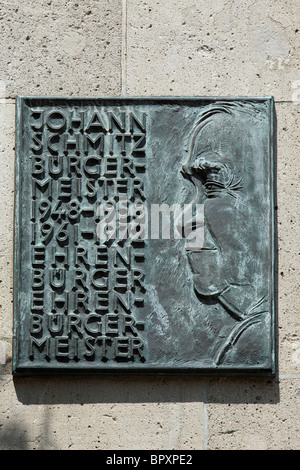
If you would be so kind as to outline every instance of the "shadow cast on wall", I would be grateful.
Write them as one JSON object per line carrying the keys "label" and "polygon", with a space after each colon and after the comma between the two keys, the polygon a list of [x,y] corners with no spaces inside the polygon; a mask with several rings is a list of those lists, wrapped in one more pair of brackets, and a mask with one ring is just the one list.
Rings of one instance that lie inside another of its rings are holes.
{"label": "shadow cast on wall", "polygon": [[248,377],[243,378],[237,377],[209,378],[199,377],[133,377],[82,377],[75,376],[61,377],[48,377],[20,377],[13,379],[18,400],[25,405],[36,404],[85,404],[108,403],[181,403],[190,402],[217,403],[279,403],[279,380],[271,377]]}

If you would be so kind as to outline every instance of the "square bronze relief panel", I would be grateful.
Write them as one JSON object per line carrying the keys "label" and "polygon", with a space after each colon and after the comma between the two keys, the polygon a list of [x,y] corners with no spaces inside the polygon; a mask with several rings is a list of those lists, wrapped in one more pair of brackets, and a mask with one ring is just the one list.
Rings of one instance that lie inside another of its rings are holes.
{"label": "square bronze relief panel", "polygon": [[34,97],[18,96],[17,101],[16,130],[14,309],[14,345],[13,372],[22,374],[53,373],[131,373],[274,374],[275,350],[274,245],[273,104],[272,97],[250,98],[178,97],[120,98],[114,97],[92,98]]}

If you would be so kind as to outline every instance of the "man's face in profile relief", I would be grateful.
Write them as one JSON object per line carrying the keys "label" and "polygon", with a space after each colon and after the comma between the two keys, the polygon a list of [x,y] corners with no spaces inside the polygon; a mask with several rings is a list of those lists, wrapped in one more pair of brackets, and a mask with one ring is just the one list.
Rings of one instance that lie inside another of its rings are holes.
{"label": "man's face in profile relief", "polygon": [[[195,203],[204,204],[204,243],[203,248],[186,252],[193,278],[195,291],[199,296],[216,298],[228,311],[231,316],[239,321],[264,303],[263,272],[263,260],[257,258],[263,235],[260,231],[260,216],[259,209],[255,212],[253,208],[260,195],[253,192],[253,176],[255,168],[255,153],[253,149],[251,131],[246,134],[250,124],[243,121],[235,110],[225,107],[211,107],[200,119],[192,134],[189,156],[182,169],[183,175],[195,186]],[[243,139],[239,141],[238,135],[242,135]]]}

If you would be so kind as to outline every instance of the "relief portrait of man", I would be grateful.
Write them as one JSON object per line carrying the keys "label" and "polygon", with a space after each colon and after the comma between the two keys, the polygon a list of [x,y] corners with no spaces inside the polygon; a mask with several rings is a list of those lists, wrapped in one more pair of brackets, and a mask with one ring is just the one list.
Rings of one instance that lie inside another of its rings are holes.
{"label": "relief portrait of man", "polygon": [[230,333],[224,339],[214,358],[215,366],[234,366],[241,362],[256,367],[261,360],[261,355],[271,345],[267,342],[272,306],[269,274],[272,263],[272,254],[269,248],[271,219],[268,208],[270,203],[268,194],[271,178],[269,167],[269,149],[264,138],[265,132],[266,114],[263,106],[258,110],[252,103],[223,101],[204,107],[191,134],[188,156],[182,167],[182,174],[194,187],[194,203],[204,204],[204,246],[200,249],[185,250],[196,294],[200,302],[212,299],[222,305],[230,317],[235,321]]}

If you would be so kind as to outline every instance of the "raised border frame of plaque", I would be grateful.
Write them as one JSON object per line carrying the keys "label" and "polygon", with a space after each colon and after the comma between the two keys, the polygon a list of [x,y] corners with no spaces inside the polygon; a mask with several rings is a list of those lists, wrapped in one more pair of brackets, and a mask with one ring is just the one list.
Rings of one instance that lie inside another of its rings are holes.
{"label": "raised border frame of plaque", "polygon": [[[275,245],[274,106],[273,97],[54,97],[18,96],[16,102],[16,129],[13,374],[105,373],[174,374],[275,374],[275,274],[276,252]],[[165,227],[160,227],[161,216],[169,217]]]}

